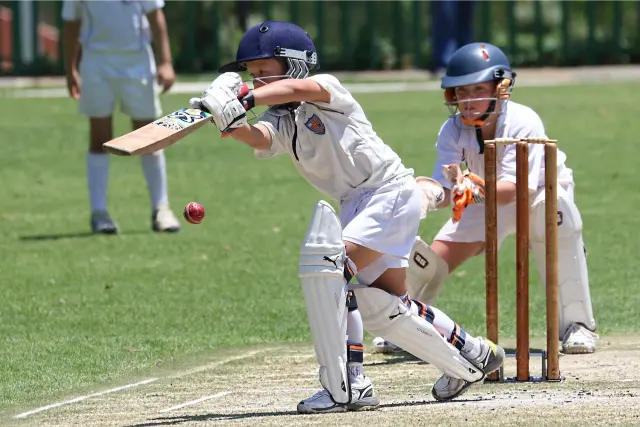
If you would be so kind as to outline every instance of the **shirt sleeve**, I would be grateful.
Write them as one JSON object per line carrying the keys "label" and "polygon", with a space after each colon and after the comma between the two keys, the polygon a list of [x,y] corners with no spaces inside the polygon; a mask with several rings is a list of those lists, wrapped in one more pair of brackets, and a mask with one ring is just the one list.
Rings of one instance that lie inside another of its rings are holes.
{"label": "shirt sleeve", "polygon": [[81,10],[80,1],[76,0],[63,0],[62,10],[61,14],[64,21],[75,21],[81,19]]}
{"label": "shirt sleeve", "polygon": [[162,0],[154,0],[152,1],[140,1],[142,8],[144,14],[147,14],[153,11],[158,9],[162,9],[165,5],[164,1]]}
{"label": "shirt sleeve", "polygon": [[[509,136],[516,139],[530,137],[546,138],[544,126],[539,116],[532,109],[524,120],[519,121],[520,125],[515,127]],[[541,144],[529,144],[528,165],[529,169],[528,180],[528,186],[530,190],[534,191],[538,189],[544,158],[544,146]],[[499,169],[497,181],[509,182],[516,183],[516,144],[506,145],[502,155],[499,159],[498,164]]]}
{"label": "shirt sleeve", "polygon": [[254,156],[257,158],[271,158],[288,152],[288,147],[292,142],[295,132],[295,125],[294,120],[291,114],[282,115],[281,113],[274,114],[267,110],[258,119],[258,124],[265,126],[271,135],[272,143],[271,147],[266,150],[260,150],[254,149]]}
{"label": "shirt sleeve", "polygon": [[452,184],[445,176],[443,170],[444,166],[454,163],[459,164],[462,158],[462,150],[458,144],[460,135],[460,131],[456,127],[452,119],[449,119],[441,128],[438,134],[438,138],[436,143],[437,155],[435,162],[432,178],[439,183],[445,188],[450,189]]}
{"label": "shirt sleeve", "polygon": [[316,104],[327,105],[331,108],[342,111],[350,111],[353,107],[355,103],[355,100],[349,91],[341,84],[337,78],[329,74],[318,74],[309,78],[315,81],[330,94],[330,100],[329,104],[321,103]]}

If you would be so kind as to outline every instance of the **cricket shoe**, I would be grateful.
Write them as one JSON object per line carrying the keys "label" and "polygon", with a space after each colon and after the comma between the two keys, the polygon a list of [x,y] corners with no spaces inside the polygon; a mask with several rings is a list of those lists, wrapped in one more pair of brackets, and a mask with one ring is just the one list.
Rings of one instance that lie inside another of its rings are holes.
{"label": "cricket shoe", "polygon": [[93,234],[118,234],[119,230],[116,224],[112,220],[109,215],[107,211],[94,211],[91,215],[91,226]]}
{"label": "cricket shoe", "polygon": [[388,341],[381,337],[375,337],[372,342],[372,354],[391,354],[406,353],[401,347],[397,346],[389,341]]}
{"label": "cricket shoe", "polygon": [[352,399],[350,404],[339,404],[333,401],[328,391],[324,389],[318,392],[312,396],[300,402],[297,406],[297,411],[304,414],[321,413],[329,413],[353,411],[368,409],[372,409],[378,406],[380,402],[378,398],[373,395],[373,388],[371,380],[363,375],[359,375],[356,379],[352,379],[351,388]]}
{"label": "cricket shoe", "polygon": [[565,333],[562,342],[562,351],[566,354],[586,354],[595,352],[596,346],[596,340],[599,336],[578,323],[574,323]]}
{"label": "cricket shoe", "polygon": [[154,210],[152,217],[152,227],[153,231],[160,232],[178,232],[181,228],[180,224],[178,220],[168,206],[162,206]]}
{"label": "cricket shoe", "polygon": [[[480,355],[475,359],[466,359],[472,364],[481,370],[486,375],[491,373],[500,368],[504,361],[505,353],[503,348],[484,338],[478,337],[481,347]],[[446,401],[451,400],[463,394],[473,383],[443,374],[434,385],[432,389],[432,396],[439,401]]]}

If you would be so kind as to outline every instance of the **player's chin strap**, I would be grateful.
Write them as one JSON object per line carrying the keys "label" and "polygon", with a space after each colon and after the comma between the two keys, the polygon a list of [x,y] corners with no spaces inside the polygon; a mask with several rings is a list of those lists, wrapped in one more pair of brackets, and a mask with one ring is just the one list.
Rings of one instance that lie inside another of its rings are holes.
{"label": "player's chin strap", "polygon": [[[515,80],[515,73],[512,73],[512,78],[502,78],[498,83],[496,87],[496,98],[491,99],[490,103],[487,109],[479,118],[471,119],[466,118],[460,115],[460,119],[463,124],[475,128],[476,136],[479,146],[479,153],[484,154],[484,142],[481,128],[485,126],[486,122],[493,114],[497,113],[496,109],[498,100],[509,99],[511,95],[510,90],[513,88]],[[454,88],[447,88],[445,91],[445,100],[447,101],[447,105],[457,105],[459,101],[455,98],[455,92]],[[466,102],[471,102],[475,100],[467,100]]]}

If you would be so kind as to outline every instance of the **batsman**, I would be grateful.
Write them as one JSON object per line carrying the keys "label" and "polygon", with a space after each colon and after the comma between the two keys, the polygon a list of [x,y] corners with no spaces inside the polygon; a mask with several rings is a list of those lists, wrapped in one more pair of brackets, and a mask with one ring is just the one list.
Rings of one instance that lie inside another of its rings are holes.
{"label": "batsman", "polygon": [[[506,55],[498,47],[485,43],[473,43],[462,47],[451,58],[441,85],[451,115],[441,128],[436,142],[437,156],[432,178],[418,177],[417,182],[427,198],[432,198],[444,188],[445,198],[436,208],[453,205],[453,215],[440,230],[429,247],[418,235],[413,246],[407,276],[410,295],[428,304],[433,304],[449,275],[467,260],[484,252],[485,243],[484,172],[484,141],[499,138],[546,137],[542,120],[534,110],[510,99],[517,78]],[[591,353],[595,351],[597,336],[590,295],[585,247],[582,234],[583,222],[574,200],[573,172],[566,164],[566,154],[558,150],[557,160],[558,252],[559,321],[563,352],[567,354]],[[545,218],[544,145],[529,143],[528,168],[530,211],[530,249],[535,259],[543,286],[545,282]],[[501,145],[497,149],[498,246],[516,231],[516,145]],[[374,341],[374,351],[387,353],[402,350],[396,344],[378,336]]]}
{"label": "batsman", "polygon": [[[416,185],[412,169],[406,168],[397,154],[379,138],[360,105],[336,77],[328,74],[309,75],[320,68],[316,47],[306,32],[295,24],[279,21],[265,21],[249,29],[240,41],[235,61],[222,67],[221,74],[200,97],[190,100],[193,108],[207,108],[221,133],[250,146],[258,159],[286,155],[309,184],[340,204],[339,216],[330,204],[320,200],[315,206],[300,250],[299,273],[319,369],[320,391],[299,403],[296,409],[302,413],[342,412],[376,407],[380,401],[374,394],[371,379],[363,374],[363,329],[402,345],[407,351],[439,368],[445,374],[433,385],[432,394],[438,400],[451,400],[503,364],[504,350],[484,338],[473,337],[442,312],[408,296],[405,282],[408,259],[420,223],[422,195]],[[248,123],[247,112],[256,106],[269,107],[254,124]],[[246,70],[253,79],[254,89],[249,91],[238,73]],[[445,194],[441,189],[431,203],[438,203]],[[359,286],[349,287],[355,276]]]}

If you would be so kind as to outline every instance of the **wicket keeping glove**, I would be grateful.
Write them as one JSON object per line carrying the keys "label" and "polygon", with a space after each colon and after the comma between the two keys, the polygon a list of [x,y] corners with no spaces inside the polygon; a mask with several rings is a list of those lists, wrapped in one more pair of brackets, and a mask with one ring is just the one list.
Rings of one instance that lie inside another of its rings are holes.
{"label": "wicket keeping glove", "polygon": [[452,222],[457,223],[461,218],[464,211],[469,204],[478,203],[484,203],[485,199],[485,181],[479,176],[466,170],[462,172],[458,164],[444,165],[444,175],[454,184],[451,190],[451,194],[453,209]]}

